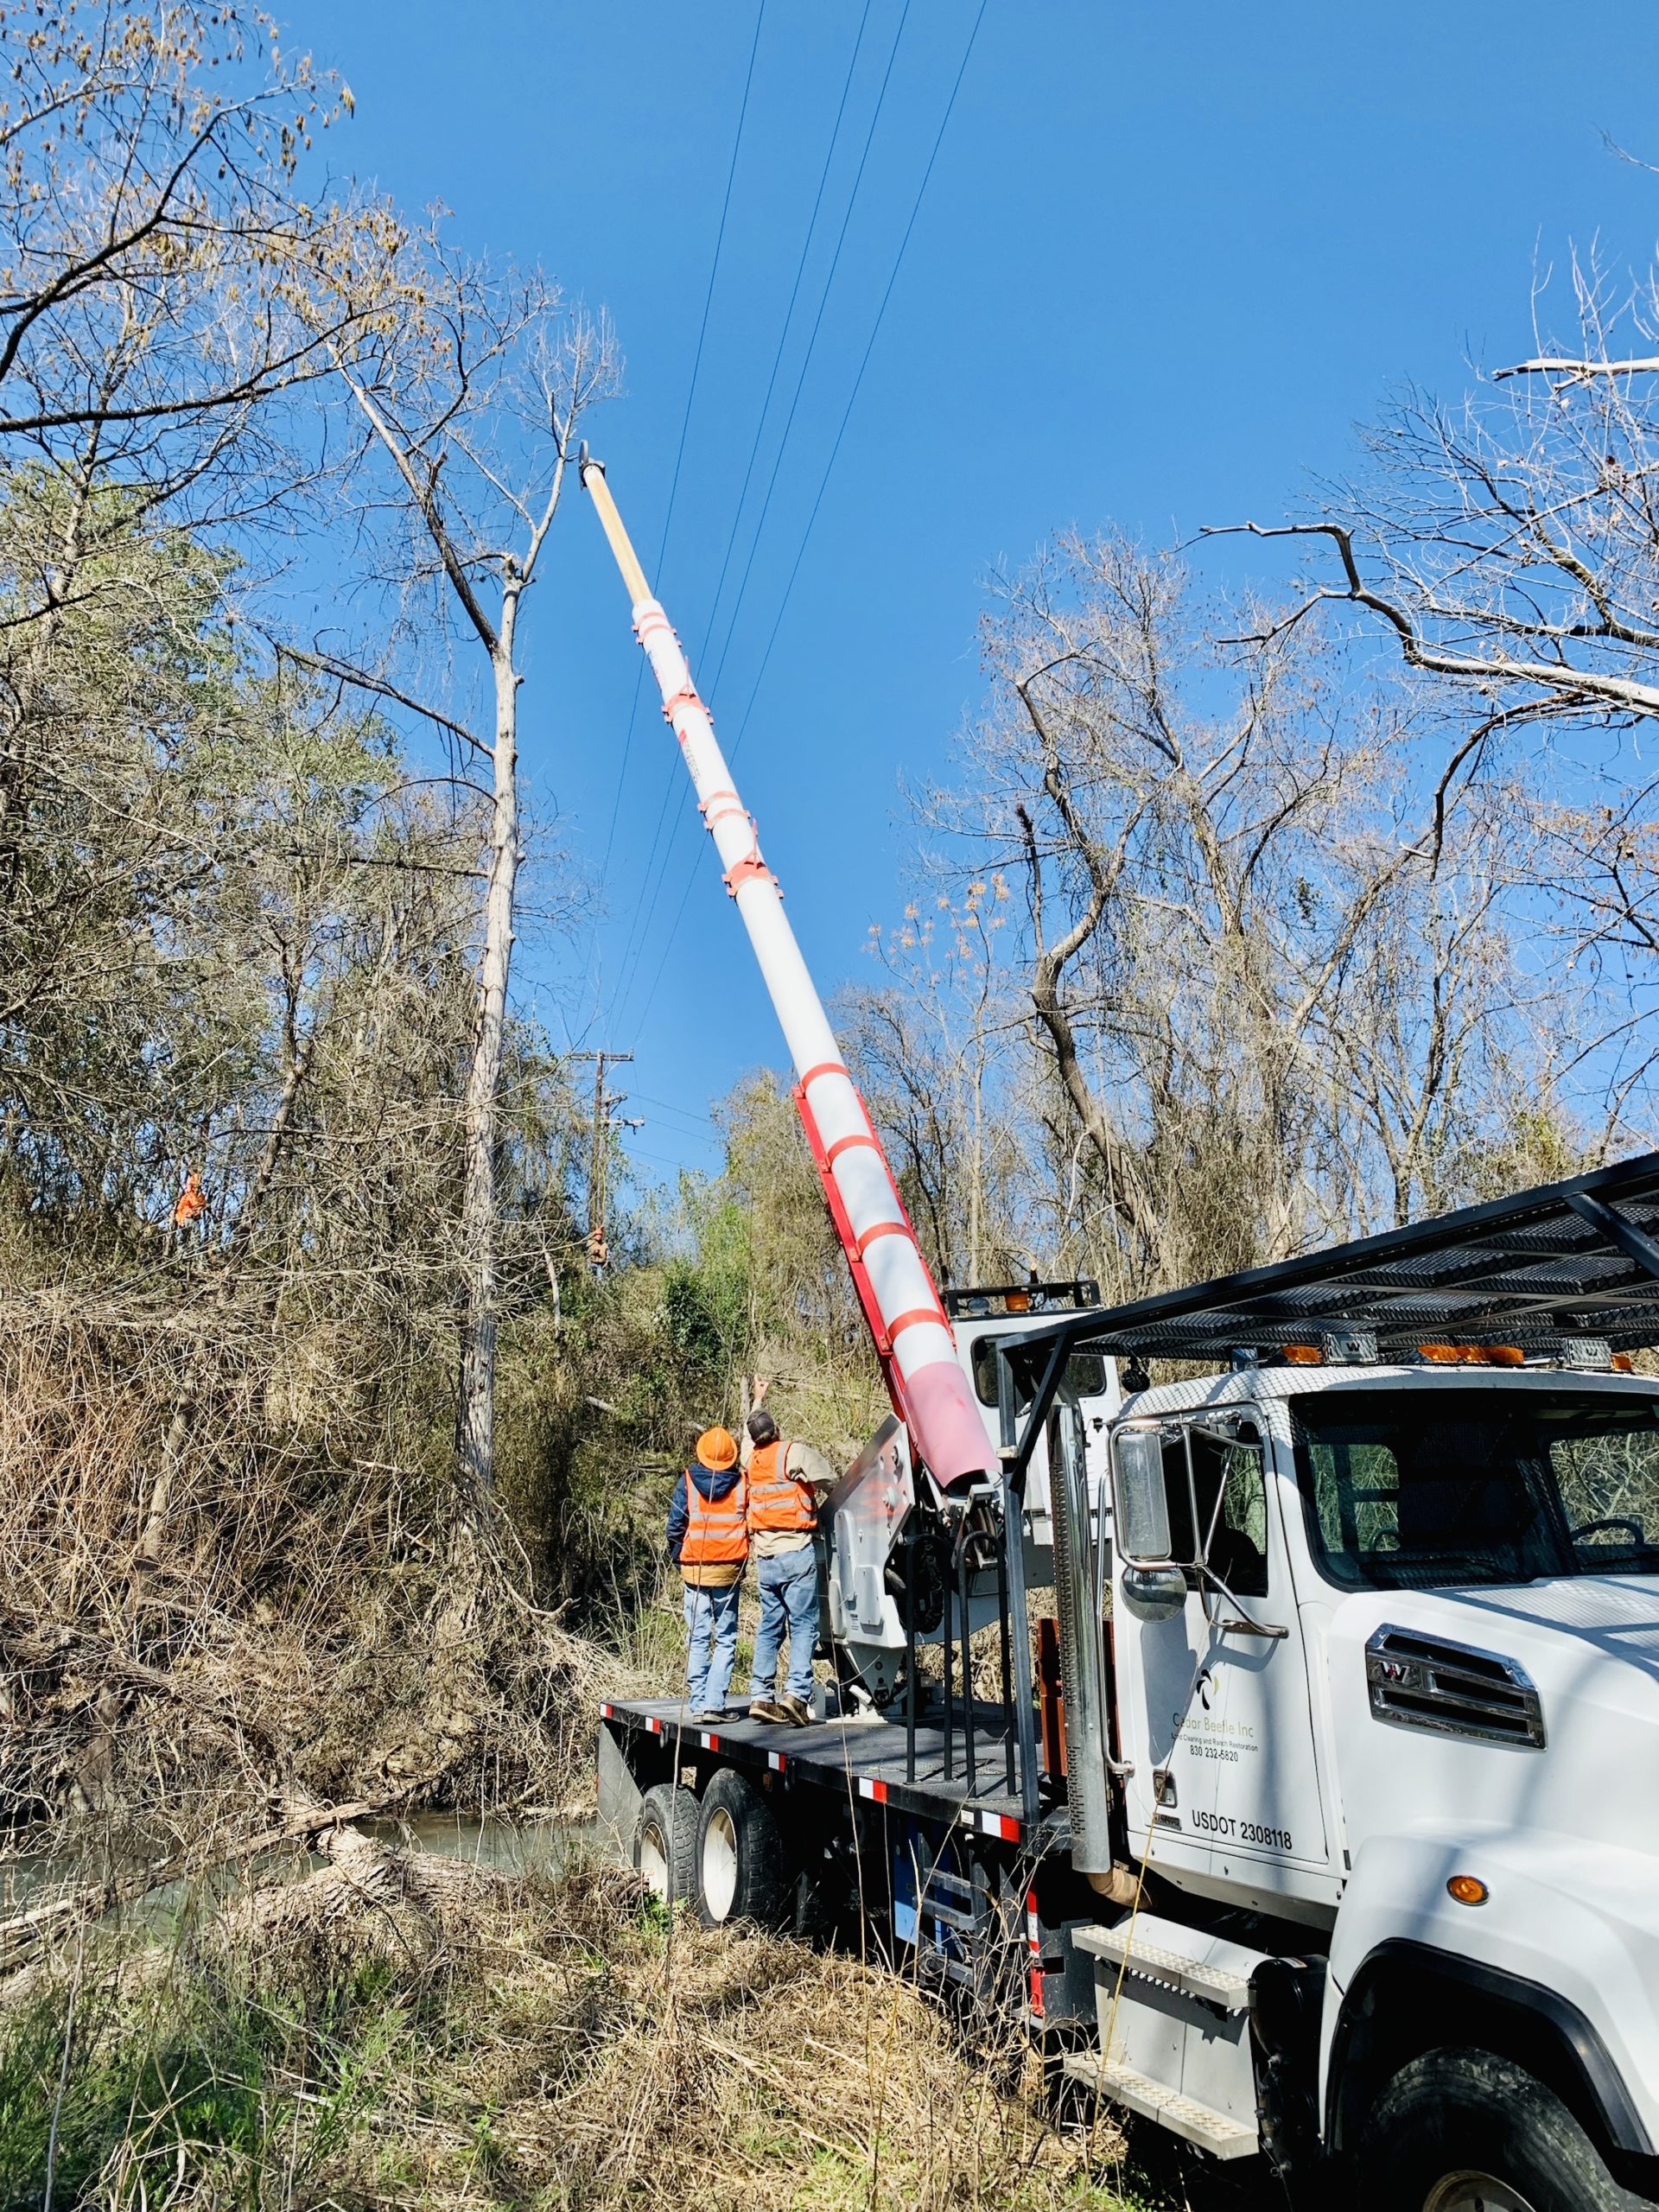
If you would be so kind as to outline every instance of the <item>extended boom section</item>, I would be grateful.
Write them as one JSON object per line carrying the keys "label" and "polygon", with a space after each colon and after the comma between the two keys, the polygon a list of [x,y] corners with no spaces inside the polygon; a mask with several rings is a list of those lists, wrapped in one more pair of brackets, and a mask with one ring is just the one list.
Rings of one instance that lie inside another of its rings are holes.
{"label": "extended boom section", "polygon": [[990,1470],[994,1463],[983,1423],[956,1355],[952,1331],[863,1102],[849,1073],[784,909],[779,885],[760,855],[754,822],[741,804],[678,639],[649,585],[618,512],[601,466],[584,454],[581,472],[631,595],[633,626],[655,676],[702,813],[720,857],[728,891],[736,901],[797,1072],[796,1099],[897,1412],[934,1478],[946,1488]]}

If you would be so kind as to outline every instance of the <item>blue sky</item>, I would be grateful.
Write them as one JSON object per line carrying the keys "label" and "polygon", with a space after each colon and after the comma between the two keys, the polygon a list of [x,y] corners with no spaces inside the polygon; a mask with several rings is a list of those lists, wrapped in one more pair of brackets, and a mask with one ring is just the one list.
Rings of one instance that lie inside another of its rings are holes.
{"label": "blue sky", "polygon": [[[286,11],[286,34],[351,83],[357,115],[336,154],[415,209],[442,200],[469,247],[542,263],[618,325],[626,387],[589,433],[713,709],[748,804],[822,988],[861,972],[869,925],[897,915],[911,839],[899,782],[948,772],[950,739],[980,696],[975,632],[988,572],[1027,560],[1055,527],[1114,522],[1154,540],[1245,515],[1270,519],[1352,454],[1352,429],[1403,378],[1454,393],[1468,368],[1527,353],[1532,269],[1599,233],[1614,261],[1643,261],[1659,229],[1659,179],[1610,155],[1602,135],[1659,160],[1659,11],[1624,0],[1569,12],[1532,0],[1397,0],[1390,8],[988,0],[880,328],[875,320],[980,5],[977,1],[766,0],[756,47],[756,0],[440,7],[429,0],[307,0]],[[529,618],[522,752],[541,816],[594,893],[574,944],[527,941],[518,994],[570,1043],[629,1049],[640,1175],[718,1163],[708,1107],[746,1068],[783,1058],[772,1018],[647,685],[627,737],[639,664],[621,589],[587,504],[573,495]],[[800,294],[710,650],[711,606],[791,291]],[[843,218],[846,233],[741,601],[735,592]],[[824,473],[866,348],[869,358],[833,469]],[[706,302],[708,329],[690,419],[686,401]],[[709,275],[729,175],[729,207],[713,296]],[[656,563],[683,437],[665,560]],[[823,181],[819,226],[803,264],[809,215]]]}

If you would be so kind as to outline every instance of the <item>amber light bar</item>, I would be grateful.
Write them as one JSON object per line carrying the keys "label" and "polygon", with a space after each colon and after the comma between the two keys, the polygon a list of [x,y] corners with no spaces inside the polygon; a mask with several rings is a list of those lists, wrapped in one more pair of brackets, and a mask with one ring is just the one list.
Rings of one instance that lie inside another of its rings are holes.
{"label": "amber light bar", "polygon": [[1429,1342],[1418,1344],[1418,1357],[1427,1363],[1439,1364],[1487,1364],[1509,1368],[1524,1367],[1527,1356],[1519,1346],[1498,1344],[1475,1344]]}

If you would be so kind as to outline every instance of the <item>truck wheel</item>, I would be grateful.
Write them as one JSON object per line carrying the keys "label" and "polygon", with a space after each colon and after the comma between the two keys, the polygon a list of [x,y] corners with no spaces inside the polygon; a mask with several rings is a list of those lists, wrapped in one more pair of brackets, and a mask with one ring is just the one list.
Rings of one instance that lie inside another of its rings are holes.
{"label": "truck wheel", "polygon": [[1382,2093],[1365,2128],[1359,2164],[1367,2212],[1629,2212],[1639,2203],[1614,2181],[1584,2130],[1556,2095],[1516,2065],[1477,2049],[1441,2049],[1418,2058],[1396,2075]]}
{"label": "truck wheel", "polygon": [[695,1896],[699,1806],[694,1794],[689,1789],[659,1783],[645,1794],[638,1816],[633,1841],[633,1864],[658,1897],[669,1904]]}
{"label": "truck wheel", "polygon": [[698,1829],[696,1892],[697,1916],[703,1926],[711,1929],[743,1920],[772,1930],[783,1926],[791,1900],[790,1872],[782,1839],[766,1799],[744,1775],[728,1767],[716,1771],[703,1794]]}

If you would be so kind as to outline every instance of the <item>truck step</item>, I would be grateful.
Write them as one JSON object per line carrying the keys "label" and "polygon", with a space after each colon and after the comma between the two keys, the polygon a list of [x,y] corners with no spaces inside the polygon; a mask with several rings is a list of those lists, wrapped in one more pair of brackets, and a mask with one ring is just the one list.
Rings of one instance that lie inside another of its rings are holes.
{"label": "truck step", "polygon": [[1224,2160],[1254,2155],[1260,2148],[1258,2129],[1197,2102],[1123,2063],[1105,2061],[1094,2055],[1072,2055],[1064,2060],[1065,2073],[1136,2113]]}
{"label": "truck step", "polygon": [[1247,2012],[1249,2004],[1249,1968],[1259,1956],[1236,1946],[1143,1915],[1115,1927],[1085,1927],[1071,1931],[1075,1947],[1106,1962],[1110,1968],[1127,1967],[1127,1976],[1152,1981],[1234,2015]]}

